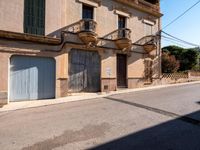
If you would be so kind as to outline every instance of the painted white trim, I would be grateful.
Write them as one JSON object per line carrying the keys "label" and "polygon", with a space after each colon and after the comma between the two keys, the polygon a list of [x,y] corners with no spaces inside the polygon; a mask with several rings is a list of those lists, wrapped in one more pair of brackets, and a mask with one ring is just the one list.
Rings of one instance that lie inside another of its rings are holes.
{"label": "painted white trim", "polygon": [[155,22],[145,19],[143,19],[143,23],[144,23],[154,26],[155,24]]}
{"label": "painted white trim", "polygon": [[9,105],[10,102],[10,72],[11,64],[10,66],[12,54],[8,59],[8,81],[7,82],[8,86],[6,87],[8,87],[7,92],[7,101]]}
{"label": "painted white trim", "polygon": [[129,18],[132,16],[128,13],[118,10],[114,10],[115,13],[122,16]]}
{"label": "painted white trim", "polygon": [[93,17],[94,21],[97,21],[97,11],[96,6],[93,10]]}
{"label": "painted white trim", "polygon": [[99,7],[100,6],[98,2],[96,2],[89,0],[77,0],[81,3],[82,3],[95,7]]}

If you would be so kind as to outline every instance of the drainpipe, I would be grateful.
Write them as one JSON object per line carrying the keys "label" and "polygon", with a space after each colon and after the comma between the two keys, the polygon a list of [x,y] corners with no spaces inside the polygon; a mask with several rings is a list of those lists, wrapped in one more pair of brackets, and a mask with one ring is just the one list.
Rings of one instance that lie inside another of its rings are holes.
{"label": "drainpipe", "polygon": [[[60,42],[56,43],[50,43],[50,42],[48,43],[44,41],[36,41],[37,37],[34,38],[36,39],[32,39],[28,37],[29,35],[18,33],[3,31],[1,31],[5,33],[2,35],[0,35],[0,38],[10,39],[20,41],[26,41],[35,43],[43,45],[51,46],[56,47],[54,46],[58,46],[60,47],[56,50],[45,50],[43,51],[57,52],[61,52],[65,44],[69,44],[84,45],[81,43],[77,43],[73,42],[65,41],[65,34],[72,34],[72,32],[66,31],[61,31],[61,35]],[[99,46],[99,48],[105,49],[120,50],[116,48],[112,48],[103,46]],[[145,45],[134,43],[131,44],[135,46],[143,47]],[[131,52],[143,54],[147,54],[147,53],[135,51],[132,50]],[[101,38],[97,38],[100,39],[106,40],[107,39]],[[12,35],[10,36],[9,34],[14,34],[13,38]],[[21,37],[20,34],[24,36],[25,37]]]}
{"label": "drainpipe", "polygon": [[0,30],[0,38],[4,39],[8,39],[18,41],[25,41],[39,44],[44,45],[56,47],[54,46],[61,46],[57,49],[59,50],[44,50],[47,51],[56,52],[60,52],[65,44],[66,43],[65,40],[65,34],[69,33],[65,31],[61,31],[61,37],[59,42],[55,41],[50,42],[52,41],[45,40],[45,37],[32,35],[32,38],[31,35],[27,34],[17,33],[13,32],[5,31]]}

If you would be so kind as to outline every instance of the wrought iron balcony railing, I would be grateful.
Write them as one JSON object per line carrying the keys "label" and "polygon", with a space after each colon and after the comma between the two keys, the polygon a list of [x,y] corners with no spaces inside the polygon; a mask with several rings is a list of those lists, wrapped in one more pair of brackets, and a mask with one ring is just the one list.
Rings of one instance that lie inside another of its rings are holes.
{"label": "wrought iron balcony railing", "polygon": [[82,31],[88,32],[92,32],[96,33],[96,30],[97,24],[94,20],[90,19],[82,19],[80,22],[80,32],[84,32]]}
{"label": "wrought iron balcony railing", "polygon": [[126,28],[122,28],[117,30],[118,35],[117,36],[117,40],[120,39],[131,39],[131,30]]}
{"label": "wrought iron balcony railing", "polygon": [[138,0],[138,4],[142,7],[147,9],[151,9],[150,10],[159,12],[160,10],[159,4],[156,0],[152,1],[154,0]]}
{"label": "wrought iron balcony railing", "polygon": [[142,0],[145,1],[154,5],[158,5],[159,4],[159,0]]}
{"label": "wrought iron balcony railing", "polygon": [[136,8],[148,10],[148,12],[151,11],[149,12],[159,13],[160,11],[160,5],[159,0],[116,0],[116,1],[132,6]]}
{"label": "wrought iron balcony railing", "polygon": [[145,36],[137,41],[137,42],[134,43],[137,44],[142,45],[151,44],[157,42],[158,42],[159,38],[158,36],[154,35],[148,35],[150,36]]}
{"label": "wrought iron balcony railing", "polygon": [[82,42],[86,44],[87,45],[96,44],[98,37],[97,33],[96,32],[97,23],[93,20],[91,19],[84,19],[80,21],[79,24],[79,30],[78,35]]}
{"label": "wrought iron balcony railing", "polygon": [[120,49],[126,49],[130,47],[132,43],[131,38],[131,30],[126,28],[121,28],[123,29],[118,29],[117,32],[117,38],[115,39],[116,41],[116,46]]}

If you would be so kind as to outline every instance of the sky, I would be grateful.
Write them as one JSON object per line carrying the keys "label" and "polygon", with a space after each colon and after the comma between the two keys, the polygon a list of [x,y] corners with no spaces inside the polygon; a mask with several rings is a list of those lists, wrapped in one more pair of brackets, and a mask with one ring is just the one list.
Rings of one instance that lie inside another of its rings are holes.
{"label": "sky", "polygon": [[[200,3],[197,5],[188,12],[182,17],[178,20],[163,30],[164,31],[174,36],[189,42],[200,45]],[[200,0],[161,0],[161,11],[164,15],[162,18],[162,27],[166,26],[169,23],[186,10]],[[181,43],[172,43],[171,41],[167,41],[163,39],[162,40],[162,47],[169,45],[174,45],[181,46],[187,48],[189,48],[193,46],[183,44]]]}

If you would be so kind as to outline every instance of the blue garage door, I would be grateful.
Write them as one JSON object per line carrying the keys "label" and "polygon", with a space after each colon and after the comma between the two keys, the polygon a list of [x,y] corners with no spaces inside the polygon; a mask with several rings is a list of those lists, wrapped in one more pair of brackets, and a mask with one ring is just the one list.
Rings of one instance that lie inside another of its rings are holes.
{"label": "blue garage door", "polygon": [[11,56],[10,81],[10,101],[29,100],[45,99],[54,98],[55,96],[55,60],[51,58],[36,57],[18,56],[13,56],[12,58]]}

